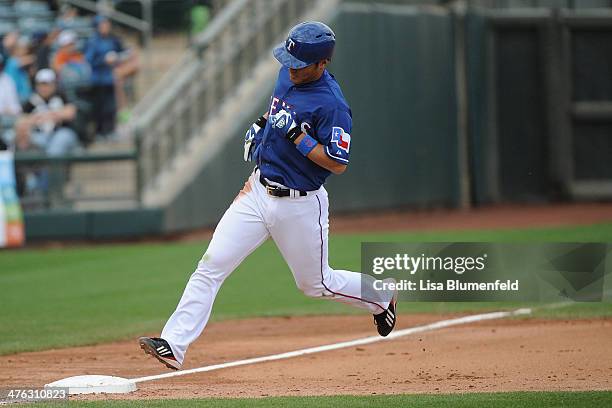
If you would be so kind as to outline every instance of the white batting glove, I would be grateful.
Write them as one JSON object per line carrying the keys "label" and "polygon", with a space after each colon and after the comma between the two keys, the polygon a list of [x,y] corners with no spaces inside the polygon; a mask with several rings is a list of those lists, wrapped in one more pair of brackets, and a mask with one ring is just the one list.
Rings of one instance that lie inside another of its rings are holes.
{"label": "white batting glove", "polygon": [[296,127],[297,125],[291,113],[282,109],[275,114],[270,116],[268,119],[270,122],[272,127],[282,130],[285,135],[292,129]]}
{"label": "white batting glove", "polygon": [[261,130],[266,124],[267,120],[262,116],[248,129],[245,135],[244,150],[244,159],[246,163],[252,160],[252,155],[255,149],[254,138]]}

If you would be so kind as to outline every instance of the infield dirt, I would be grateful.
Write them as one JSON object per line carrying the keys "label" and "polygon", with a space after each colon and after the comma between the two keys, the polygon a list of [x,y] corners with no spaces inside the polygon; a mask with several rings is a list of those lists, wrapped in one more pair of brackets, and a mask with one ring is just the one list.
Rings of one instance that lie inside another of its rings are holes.
{"label": "infield dirt", "polygon": [[[128,395],[101,395],[76,397],[82,399],[132,398],[256,397],[286,395],[380,394],[544,390],[611,390],[612,383],[612,319],[566,320],[508,319],[448,328],[369,345],[344,349],[290,359],[185,376],[139,384],[139,391]],[[212,323],[188,352],[185,369],[359,338],[374,335],[375,331],[370,316],[329,316],[251,319]],[[0,357],[0,387],[29,385],[36,386],[73,375],[96,374],[114,375],[130,378],[162,373],[168,371],[153,359],[143,354],[134,340],[99,345],[19,354]],[[456,316],[422,315],[401,315],[399,327],[404,328]]]}
{"label": "infield dirt", "polygon": [[[257,397],[282,395],[385,394],[507,391],[549,391],[612,390],[612,318],[584,320],[508,319],[448,328],[364,346],[326,352],[292,359],[234,368],[139,384],[139,391],[128,395],[81,396],[77,399],[127,399],[226,397]],[[211,323],[199,340],[189,349],[185,369],[294,350],[374,335],[376,331],[369,315],[245,319]],[[491,228],[512,228],[585,224],[612,220],[612,205],[596,203],[546,206],[500,206],[464,211],[434,210],[416,213],[393,212],[366,217],[362,215],[333,217],[332,232]],[[66,377],[85,374],[103,374],[132,378],[167,372],[158,362],[142,353],[135,339],[98,345],[0,356],[0,387],[17,386],[37,386]],[[400,315],[399,328],[411,327],[456,316],[443,316],[436,314]],[[211,234],[208,229],[177,237],[188,240],[205,238]]]}

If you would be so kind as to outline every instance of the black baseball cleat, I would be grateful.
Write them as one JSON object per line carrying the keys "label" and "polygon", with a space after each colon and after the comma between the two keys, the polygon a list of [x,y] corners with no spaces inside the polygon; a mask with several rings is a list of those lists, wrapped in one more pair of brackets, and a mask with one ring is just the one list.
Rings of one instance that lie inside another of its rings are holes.
{"label": "black baseball cleat", "polygon": [[181,364],[176,359],[169,345],[165,339],[157,338],[141,337],[139,340],[140,347],[145,353],[153,356],[167,367],[174,370],[178,370],[181,368]]}
{"label": "black baseball cleat", "polygon": [[382,336],[385,337],[391,333],[395,326],[396,320],[396,314],[397,292],[392,296],[393,297],[387,309],[383,312],[379,314],[374,315],[374,322],[377,328],[378,333]]}

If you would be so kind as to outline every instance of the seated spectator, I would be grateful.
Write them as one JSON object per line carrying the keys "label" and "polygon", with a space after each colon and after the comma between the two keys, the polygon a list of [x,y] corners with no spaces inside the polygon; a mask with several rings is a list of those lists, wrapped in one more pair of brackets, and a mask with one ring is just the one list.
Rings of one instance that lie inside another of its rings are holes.
{"label": "seated spectator", "polygon": [[118,63],[113,71],[115,82],[115,88],[118,118],[120,123],[128,122],[130,115],[128,108],[128,99],[126,93],[126,83],[134,78],[140,67],[139,59],[137,54],[131,50],[129,50],[120,54],[120,62]]}
{"label": "seated spectator", "polygon": [[50,59],[52,52],[52,47],[56,40],[59,34],[59,29],[54,29],[50,32],[40,32],[35,35],[39,37],[35,49],[36,60],[35,64],[36,68],[36,72],[42,69],[49,68],[51,67],[51,63]]}
{"label": "seated spectator", "polygon": [[21,112],[21,108],[15,84],[11,77],[4,72],[4,58],[0,53],[0,143],[4,145],[4,139],[10,140],[13,136],[13,127],[17,117]]}
{"label": "seated spectator", "polygon": [[55,73],[49,69],[42,69],[35,76],[36,87],[35,91],[23,108],[25,115],[16,123],[16,149],[21,150],[36,148],[53,157],[70,153],[79,148],[78,136],[70,126],[76,115],[76,109],[74,105],[67,103],[65,97],[57,92],[56,77]]}
{"label": "seated spectator", "polygon": [[65,64],[70,63],[82,64],[86,62],[85,56],[76,48],[77,38],[77,34],[71,30],[64,30],[58,35],[57,42],[59,48],[53,59],[52,68],[60,74]]}
{"label": "seated spectator", "polygon": [[60,29],[65,29],[69,27],[75,20],[78,16],[78,10],[74,7],[69,4],[65,3],[60,7],[60,14],[57,19],[57,24]]}
{"label": "seated spectator", "polygon": [[4,35],[0,49],[0,53],[2,54],[6,61],[10,56],[13,52],[19,38],[19,33],[16,31],[12,31]]}
{"label": "seated spectator", "polygon": [[31,53],[30,40],[26,37],[20,37],[13,49],[11,55],[6,63],[5,70],[8,75],[12,78],[15,83],[19,97],[21,103],[26,103],[32,92],[30,77],[30,70],[34,63],[35,57]]}
{"label": "seated spectator", "polygon": [[93,114],[96,127],[96,132],[99,138],[112,138],[115,130],[117,107],[115,92],[115,79],[112,71],[121,60],[121,54],[125,50],[120,39],[111,33],[111,23],[107,17],[98,15],[94,20],[96,32],[87,45],[85,54],[92,70],[91,84],[92,88],[92,102],[94,106]]}
{"label": "seated spectator", "polygon": [[16,86],[12,78],[4,72],[4,57],[0,56],[0,116],[15,116],[21,114],[21,107]]}

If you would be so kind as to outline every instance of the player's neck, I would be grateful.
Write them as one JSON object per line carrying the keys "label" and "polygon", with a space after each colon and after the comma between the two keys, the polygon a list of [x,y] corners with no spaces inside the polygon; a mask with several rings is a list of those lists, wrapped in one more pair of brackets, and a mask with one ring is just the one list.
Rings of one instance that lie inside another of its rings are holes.
{"label": "player's neck", "polygon": [[325,72],[325,70],[324,68],[321,72],[314,76],[309,81],[303,82],[297,86],[300,86],[312,84],[320,80],[323,76]]}

